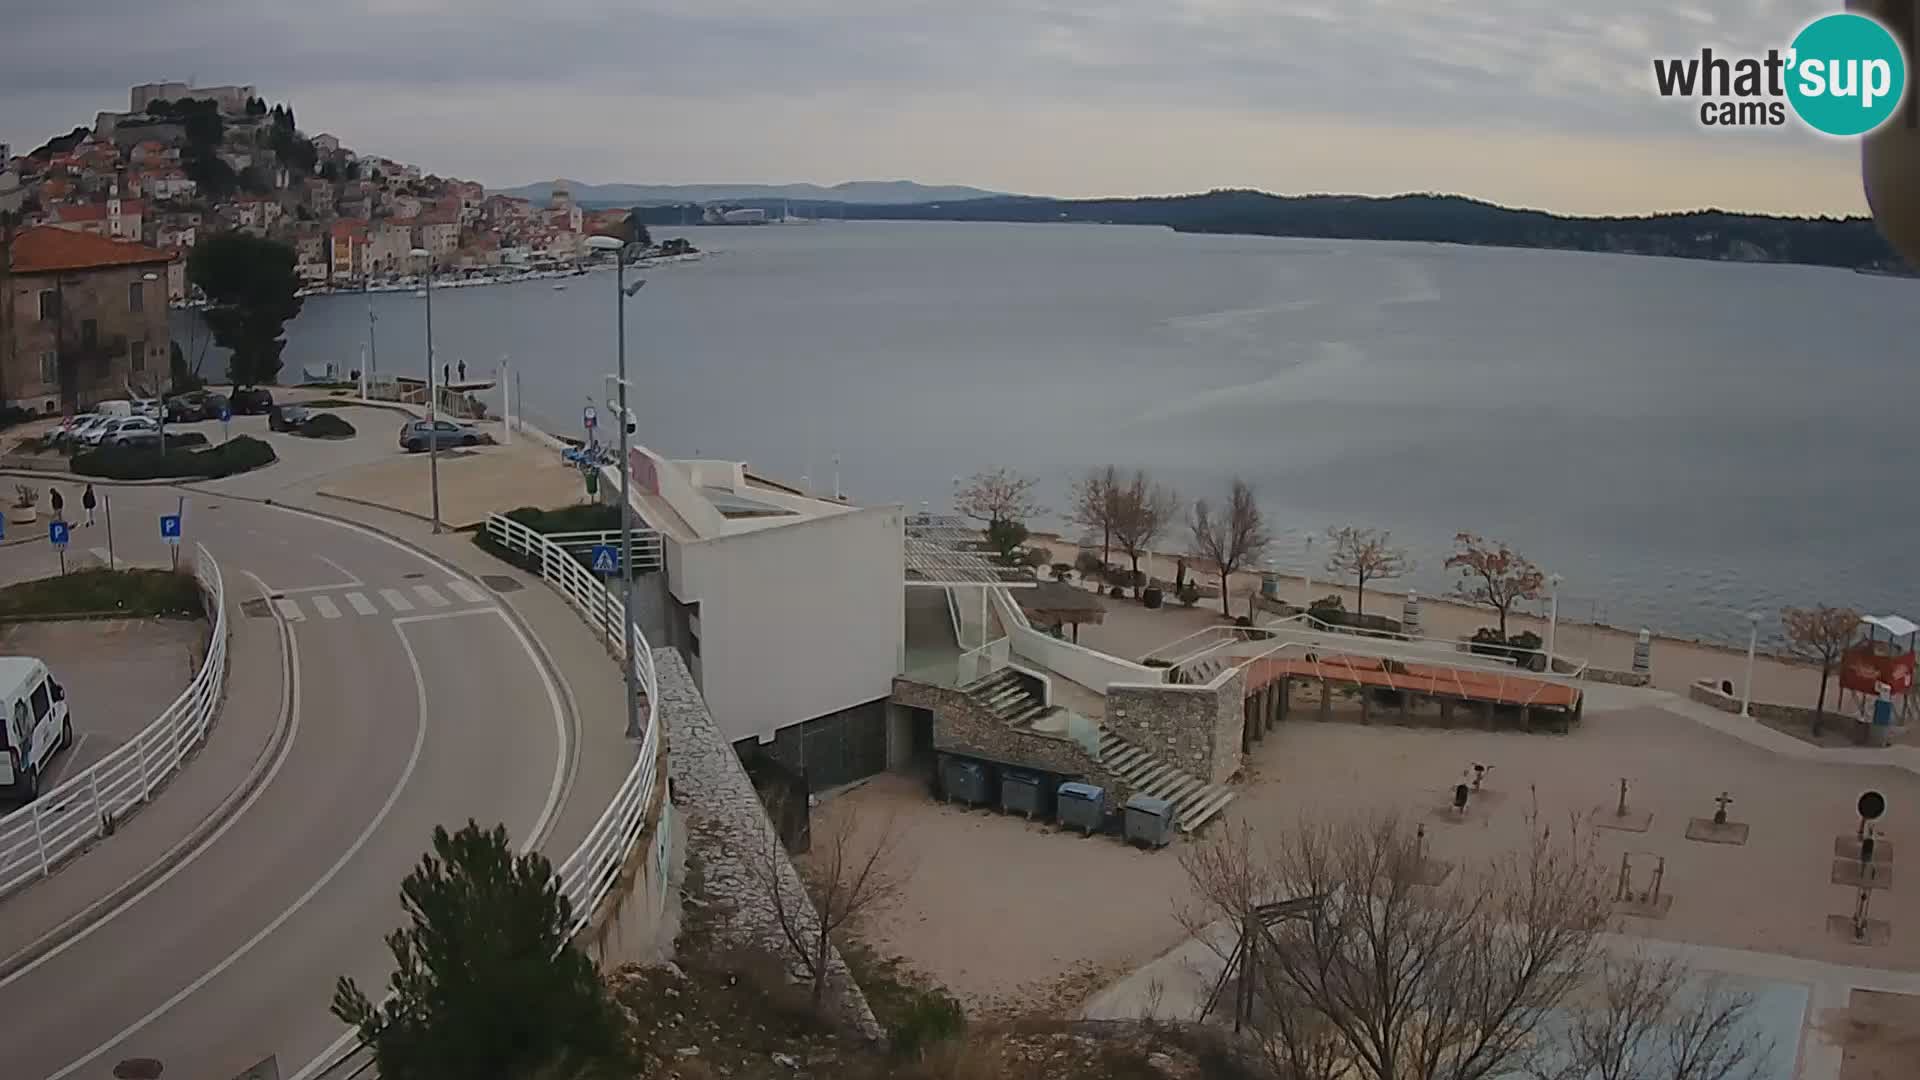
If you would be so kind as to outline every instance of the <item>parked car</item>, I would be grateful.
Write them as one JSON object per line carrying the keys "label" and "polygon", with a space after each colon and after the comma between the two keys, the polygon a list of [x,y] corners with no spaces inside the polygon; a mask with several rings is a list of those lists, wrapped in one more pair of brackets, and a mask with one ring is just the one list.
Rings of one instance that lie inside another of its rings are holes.
{"label": "parked car", "polygon": [[161,402],[155,398],[138,398],[133,400],[132,405],[133,415],[157,419],[161,416]]}
{"label": "parked car", "polygon": [[268,413],[274,406],[273,397],[267,389],[260,387],[251,387],[242,389],[236,389],[231,399],[231,412],[236,415],[251,415]]}
{"label": "parked car", "polygon": [[160,442],[159,422],[154,418],[138,416],[119,420],[111,432],[102,437],[100,445],[117,447],[140,446],[158,446]]}
{"label": "parked car", "polygon": [[45,662],[35,657],[0,657],[0,763],[0,787],[20,803],[31,802],[40,794],[42,779],[55,753],[70,748],[75,741],[64,688],[51,674]]}
{"label": "parked car", "polygon": [[273,408],[268,415],[269,429],[273,431],[289,432],[297,430],[311,419],[314,414],[308,407],[300,405],[281,405]]}
{"label": "parked car", "polygon": [[435,444],[440,447],[457,446],[473,446],[479,444],[479,435],[475,430],[467,426],[444,420],[413,420],[403,424],[399,434],[399,445],[407,452],[420,452]]}
{"label": "parked car", "polygon": [[80,440],[87,446],[121,446],[132,445],[145,441],[158,442],[159,434],[157,421],[147,417],[134,416],[110,419],[88,431]]}
{"label": "parked car", "polygon": [[52,439],[57,444],[78,440],[87,430],[110,419],[103,414],[90,412],[69,418],[62,426],[53,432]]}
{"label": "parked car", "polygon": [[217,393],[208,393],[204,401],[203,410],[203,419],[217,419],[222,412],[231,412],[231,404],[227,396]]}
{"label": "parked car", "polygon": [[208,405],[213,396],[202,390],[195,390],[169,398],[165,404],[165,413],[167,421],[176,423],[195,422],[209,418]]}

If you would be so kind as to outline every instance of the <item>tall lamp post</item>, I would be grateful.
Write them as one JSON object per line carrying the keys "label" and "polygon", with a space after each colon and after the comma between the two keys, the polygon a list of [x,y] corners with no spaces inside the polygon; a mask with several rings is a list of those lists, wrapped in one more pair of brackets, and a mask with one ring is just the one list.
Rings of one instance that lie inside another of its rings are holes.
{"label": "tall lamp post", "polygon": [[1742,718],[1751,718],[1750,710],[1754,673],[1758,626],[1762,616],[1757,612],[1749,612],[1746,616],[1750,623],[1750,634],[1747,652],[1741,714]]}
{"label": "tall lamp post", "polygon": [[624,303],[645,285],[644,279],[634,282],[630,288],[623,278],[631,250],[627,241],[612,236],[593,236],[588,239],[589,249],[614,253],[616,261],[616,298],[617,370],[614,380],[617,384],[621,518],[621,556],[623,631],[627,709],[627,736],[639,739],[644,734],[639,723],[634,652],[636,645],[633,629],[633,552],[632,548],[633,514],[630,486],[629,437],[633,419],[628,406],[628,383],[626,365]]}
{"label": "tall lamp post", "polygon": [[1549,576],[1547,580],[1550,592],[1550,607],[1548,633],[1546,640],[1546,650],[1547,674],[1553,674],[1554,666],[1558,602],[1557,590],[1564,579],[1557,573]]}
{"label": "tall lamp post", "polygon": [[431,297],[433,286],[433,265],[431,253],[424,248],[413,248],[410,253],[412,258],[423,261],[425,266],[425,297],[426,371],[428,395],[428,438],[432,516],[432,533],[441,533],[440,496],[438,485],[437,456],[439,433],[437,425],[437,401],[438,391],[434,373],[433,329],[431,315]]}
{"label": "tall lamp post", "polygon": [[[163,458],[166,450],[166,412],[167,390],[171,388],[171,357],[169,354],[167,373],[156,380],[156,386],[162,388],[158,394],[158,413],[157,417],[160,449]],[[143,285],[159,281],[158,275],[150,271],[141,275]],[[143,295],[142,300],[144,305],[145,299]]]}

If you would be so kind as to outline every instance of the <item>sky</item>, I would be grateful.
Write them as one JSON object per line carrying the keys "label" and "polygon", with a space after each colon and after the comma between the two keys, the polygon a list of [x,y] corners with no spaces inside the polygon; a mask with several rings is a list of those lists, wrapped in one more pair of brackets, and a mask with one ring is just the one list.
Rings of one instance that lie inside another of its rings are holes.
{"label": "sky", "polygon": [[1811,0],[1617,0],[1585,5],[1556,0],[329,0],[10,0],[0,58],[0,138],[21,153],[108,110],[125,109],[130,84],[153,81],[255,84],[268,100],[290,102],[304,131],[335,133],[350,147],[499,187],[564,176],[594,183],[736,183],[905,179],[1055,196],[1158,194],[1243,186],[1284,193],[1442,191],[1571,214],[1632,213],[1705,207],[1780,213],[1864,213],[1855,145],[1789,129],[1703,129],[1694,106],[1654,94],[1652,58],[1784,47],[1801,25],[1840,6]]}

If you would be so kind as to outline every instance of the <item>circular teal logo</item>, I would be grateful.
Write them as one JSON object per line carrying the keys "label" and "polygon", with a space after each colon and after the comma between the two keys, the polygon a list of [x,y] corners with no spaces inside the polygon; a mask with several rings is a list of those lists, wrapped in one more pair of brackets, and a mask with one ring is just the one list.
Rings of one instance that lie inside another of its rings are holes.
{"label": "circular teal logo", "polygon": [[1895,113],[1905,96],[1907,61],[1896,38],[1878,21],[1860,14],[1842,13],[1820,18],[1802,29],[1792,43],[1787,94],[1794,109],[1803,121],[1821,133],[1836,136],[1859,136],[1875,130]]}

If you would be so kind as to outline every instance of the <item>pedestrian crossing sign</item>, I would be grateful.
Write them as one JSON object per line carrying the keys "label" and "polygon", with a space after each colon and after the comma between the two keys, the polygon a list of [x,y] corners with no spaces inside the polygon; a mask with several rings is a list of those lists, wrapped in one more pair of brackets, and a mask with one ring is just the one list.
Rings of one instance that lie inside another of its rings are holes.
{"label": "pedestrian crossing sign", "polygon": [[591,557],[591,567],[594,572],[600,574],[611,574],[617,572],[619,563],[616,551],[612,545],[600,544],[593,547]]}

